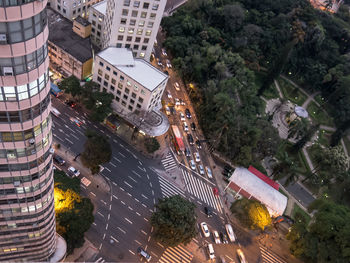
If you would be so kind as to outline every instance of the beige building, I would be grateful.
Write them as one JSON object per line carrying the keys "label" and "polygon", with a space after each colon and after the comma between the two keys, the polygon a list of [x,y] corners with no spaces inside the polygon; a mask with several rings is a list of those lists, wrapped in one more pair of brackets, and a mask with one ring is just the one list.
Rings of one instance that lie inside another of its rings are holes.
{"label": "beige building", "polygon": [[102,43],[101,40],[103,39],[103,35],[106,35],[105,24],[105,18],[107,5],[107,1],[102,1],[90,7],[89,15],[88,19],[92,26],[91,35],[91,40],[93,44],[100,48],[102,47]]}
{"label": "beige building", "polygon": [[[52,138],[51,126],[52,122],[50,113],[51,109],[49,71],[48,72],[49,62],[47,42],[49,37],[46,12],[47,1],[25,1],[16,0],[12,1],[2,1],[0,8],[0,262],[7,262],[17,261],[26,262],[49,261],[52,256],[56,254],[59,239],[56,235],[55,221],[53,167],[51,150]],[[65,252],[61,256],[56,259],[61,259]]]}
{"label": "beige building", "polygon": [[[140,126],[151,112],[159,115],[159,119],[163,117],[157,113],[161,107],[161,98],[168,80],[168,76],[154,67],[149,63],[142,59],[138,59],[133,57],[132,51],[124,48],[109,47],[96,55],[94,60],[93,81],[99,84],[101,91],[107,92],[113,94],[114,98],[112,105],[113,110],[129,122],[136,126]],[[151,135],[158,136],[157,132]],[[163,122],[168,123],[167,120]],[[168,126],[164,132],[167,130]]]}
{"label": "beige building", "polygon": [[50,4],[49,6],[54,10],[59,13],[66,18],[70,20],[74,20],[76,18],[80,15],[82,17],[87,19],[88,17],[89,12],[89,8],[96,3],[97,3],[101,0],[50,0]]}
{"label": "beige building", "polygon": [[101,34],[102,38],[102,48],[113,46],[132,49],[134,56],[149,61],[153,47],[163,14],[166,3],[166,0],[146,0],[138,1],[122,0],[118,1],[112,0],[105,0],[107,3],[105,22],[105,30],[106,34]]}
{"label": "beige building", "polygon": [[91,26],[88,21],[80,17],[77,18],[73,23],[59,14],[48,8],[48,16],[50,32],[48,42],[50,62],[50,69],[59,73],[64,77],[75,75],[78,79],[83,80],[92,75],[93,55],[91,41],[89,37],[89,33],[91,30]]}

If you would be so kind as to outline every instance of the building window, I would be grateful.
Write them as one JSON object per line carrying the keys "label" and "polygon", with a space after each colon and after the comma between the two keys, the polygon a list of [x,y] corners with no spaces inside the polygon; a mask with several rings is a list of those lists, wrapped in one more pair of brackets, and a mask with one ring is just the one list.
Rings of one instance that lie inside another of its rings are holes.
{"label": "building window", "polygon": [[133,109],[133,107],[129,105],[128,108],[131,112]]}
{"label": "building window", "polygon": [[126,41],[130,41],[128,42],[132,41],[132,37],[131,36],[127,36],[127,37]]}
{"label": "building window", "polygon": [[108,80],[109,80],[109,75],[107,74],[105,74],[105,79]]}
{"label": "building window", "polygon": [[145,57],[145,53],[143,52],[141,52],[140,55],[141,58]]}
{"label": "building window", "polygon": [[153,10],[158,10],[159,4],[153,4],[152,9]]}
{"label": "building window", "polygon": [[117,48],[121,48],[122,46],[122,44],[121,43],[117,43],[116,46]]}
{"label": "building window", "polygon": [[111,80],[112,84],[116,85],[114,84],[116,84],[116,80],[112,78]]}
{"label": "building window", "polygon": [[127,23],[127,19],[126,18],[122,18],[120,23],[122,24],[126,24]]}
{"label": "building window", "polygon": [[125,44],[125,48],[130,48],[130,44]]}
{"label": "building window", "polygon": [[125,27],[119,27],[119,31],[120,33],[124,33],[125,31]]}
{"label": "building window", "polygon": [[137,17],[138,13],[138,11],[134,11],[136,10],[132,11],[132,15],[130,16],[134,17]]}
{"label": "building window", "polygon": [[125,95],[122,97],[126,100],[129,98],[127,97],[129,96]]}
{"label": "building window", "polygon": [[115,71],[113,71],[113,75],[117,76],[117,72]]}
{"label": "building window", "polygon": [[139,104],[137,104],[137,108],[139,108],[140,110],[141,106],[140,104]]}
{"label": "building window", "polygon": [[154,24],[154,22],[148,22],[148,26],[146,27],[151,28],[152,28]]}
{"label": "building window", "polygon": [[142,35],[143,31],[143,29],[138,28],[137,31],[137,35]]}
{"label": "building window", "polygon": [[108,66],[106,66],[106,68],[109,72],[110,71],[110,67]]}
{"label": "building window", "polygon": [[120,76],[120,81],[124,81],[124,76]]}
{"label": "building window", "polygon": [[150,16],[150,18],[154,20],[156,17],[156,13],[151,13]]}
{"label": "building window", "polygon": [[121,104],[124,106],[126,106],[126,102],[122,100]]}
{"label": "building window", "polygon": [[133,91],[131,95],[133,97],[131,98],[136,98],[137,95],[136,95]]}
{"label": "building window", "polygon": [[105,85],[103,86],[108,86],[108,82],[106,81],[105,80],[103,84]]}
{"label": "building window", "polygon": [[136,20],[132,19],[131,21],[130,19],[130,24],[131,26],[135,26],[136,22]]}
{"label": "building window", "polygon": [[123,84],[122,83],[118,83],[118,88],[122,89],[123,88]]}
{"label": "building window", "polygon": [[124,0],[124,6],[130,6],[130,0]]}
{"label": "building window", "polygon": [[117,94],[120,95],[121,95],[121,91],[119,90],[117,90]]}
{"label": "building window", "polygon": [[103,88],[103,92],[105,92],[106,94],[107,90],[106,88],[105,88]]}
{"label": "building window", "polygon": [[122,11],[122,15],[127,16],[128,14],[128,9],[123,9]]}
{"label": "building window", "polygon": [[142,46],[142,50],[144,51],[147,50],[147,46]]}
{"label": "building window", "polygon": [[141,18],[146,18],[147,14],[147,12],[141,12]]}
{"label": "building window", "polygon": [[144,99],[140,97],[138,98],[138,102],[143,103]]}
{"label": "building window", "polygon": [[134,32],[134,28],[129,28],[128,31],[129,34],[133,34]]}
{"label": "building window", "polygon": [[134,2],[133,6],[137,8],[140,6],[140,1],[134,1]]}
{"label": "building window", "polygon": [[145,91],[142,89],[141,88],[141,93],[142,95],[146,95]]}
{"label": "building window", "polygon": [[103,67],[104,66],[103,61],[102,63],[100,60],[99,65]]}
{"label": "building window", "polygon": [[136,102],[132,99],[130,99],[130,104],[134,104]]}
{"label": "building window", "polygon": [[93,19],[92,21],[92,25],[94,25],[95,27],[96,23]]}
{"label": "building window", "polygon": [[149,7],[149,3],[145,2],[144,1],[143,6],[144,9],[148,9]]}
{"label": "building window", "polygon": [[146,30],[146,36],[150,36],[152,32],[151,30]]}
{"label": "building window", "polygon": [[116,88],[112,85],[111,84],[110,88],[113,92],[115,89]]}
{"label": "building window", "polygon": [[144,43],[147,43],[145,44],[149,43],[149,38],[144,38]]}
{"label": "building window", "polygon": [[129,94],[130,90],[127,88],[125,88],[125,93],[128,94]]}
{"label": "building window", "polygon": [[76,10],[73,10],[73,15],[77,14],[76,13]]}
{"label": "building window", "polygon": [[134,45],[133,49],[138,50],[139,49],[139,45]]}
{"label": "building window", "polygon": [[121,41],[123,40],[123,35],[118,35],[118,40]]}
{"label": "building window", "polygon": [[101,82],[102,78],[101,80],[101,77],[97,77],[97,81],[100,82]]}
{"label": "building window", "polygon": [[98,75],[102,76],[103,74],[102,70],[100,69],[98,69]]}
{"label": "building window", "polygon": [[145,25],[145,21],[144,20],[140,20],[142,21],[139,21],[139,26],[142,27]]}
{"label": "building window", "polygon": [[140,37],[136,37],[135,40],[136,43],[139,43],[141,39]]}
{"label": "building window", "polygon": [[138,88],[135,84],[134,86],[134,90],[137,91],[138,91]]}
{"label": "building window", "polygon": [[117,96],[116,95],[115,99],[118,103],[120,100],[121,99]]}
{"label": "building window", "polygon": [[90,30],[94,33],[95,32],[95,28],[93,28]]}

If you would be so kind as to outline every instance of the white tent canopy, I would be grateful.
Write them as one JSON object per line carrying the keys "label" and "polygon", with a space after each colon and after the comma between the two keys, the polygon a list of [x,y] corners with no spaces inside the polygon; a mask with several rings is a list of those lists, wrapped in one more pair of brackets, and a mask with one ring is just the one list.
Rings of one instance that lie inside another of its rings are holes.
{"label": "white tent canopy", "polygon": [[245,168],[239,168],[236,168],[229,180],[248,193],[253,197],[258,200],[266,206],[271,216],[276,217],[282,215],[287,205],[287,197],[282,194],[271,186],[266,183]]}

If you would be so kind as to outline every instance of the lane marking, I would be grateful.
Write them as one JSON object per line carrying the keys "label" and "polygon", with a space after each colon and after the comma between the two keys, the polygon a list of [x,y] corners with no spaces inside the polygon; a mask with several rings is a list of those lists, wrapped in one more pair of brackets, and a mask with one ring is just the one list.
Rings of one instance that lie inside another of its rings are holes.
{"label": "lane marking", "polygon": [[126,230],[125,232],[122,228],[118,227],[117,227],[122,233],[126,234]]}
{"label": "lane marking", "polygon": [[161,246],[160,247],[164,248],[164,246],[158,242],[157,241],[157,245]]}
{"label": "lane marking", "polygon": [[139,161],[139,164],[142,166],[143,165],[141,161]]}
{"label": "lane marking", "polygon": [[110,162],[109,162],[113,167],[117,167],[114,163]]}
{"label": "lane marking", "polygon": [[134,240],[137,244],[141,245],[141,244],[138,240]]}
{"label": "lane marking", "polygon": [[112,236],[109,237],[115,241],[115,242],[119,243],[119,241],[115,238]]}
{"label": "lane marking", "polygon": [[137,166],[141,171],[145,172],[147,171],[143,168],[139,166]]}
{"label": "lane marking", "polygon": [[121,160],[117,159],[119,158],[113,157],[113,159],[114,159],[120,163],[121,163]]}
{"label": "lane marking", "polygon": [[124,182],[125,184],[131,188],[133,188],[130,184],[125,181]]}
{"label": "lane marking", "polygon": [[125,189],[121,187],[119,187],[121,190],[125,192]]}
{"label": "lane marking", "polygon": [[140,178],[142,178],[141,175],[140,175],[136,172],[133,170],[132,169],[132,173],[133,173],[139,177]]}
{"label": "lane marking", "polygon": [[110,218],[110,214],[108,214],[108,221]]}
{"label": "lane marking", "polygon": [[144,218],[145,221],[148,222],[148,219]]}
{"label": "lane marking", "polygon": [[129,250],[128,250],[131,254],[135,255],[135,253],[133,251]]}
{"label": "lane marking", "polygon": [[143,230],[141,230],[141,234],[142,232],[145,236],[146,235],[148,234]]}
{"label": "lane marking", "polygon": [[125,217],[124,219],[131,224],[133,224],[133,222],[129,220],[129,219]]}
{"label": "lane marking", "polygon": [[123,201],[120,202],[124,205],[125,205],[125,202]]}
{"label": "lane marking", "polygon": [[139,216],[140,216],[142,215],[138,212],[135,213]]}
{"label": "lane marking", "polygon": [[134,201],[140,202],[137,198],[133,198],[136,200]]}
{"label": "lane marking", "polygon": [[96,197],[96,194],[90,191],[90,194]]}
{"label": "lane marking", "polygon": [[118,152],[121,156],[125,158],[126,156],[120,152]]}
{"label": "lane marking", "polygon": [[103,200],[99,200],[105,205],[107,205],[107,203]]}
{"label": "lane marking", "polygon": [[142,203],[142,207],[143,205],[146,209],[147,207],[147,205],[146,205]]}
{"label": "lane marking", "polygon": [[138,182],[130,176],[128,176],[129,179],[136,183]]}
{"label": "lane marking", "polygon": [[128,208],[128,209],[132,211],[133,211],[133,207],[132,209],[129,205]]}
{"label": "lane marking", "polygon": [[94,224],[92,225],[97,226],[95,222],[92,223]]}
{"label": "lane marking", "polygon": [[108,222],[105,229],[106,231],[108,228]]}
{"label": "lane marking", "polygon": [[113,196],[114,198],[118,200],[118,197],[114,195]]}
{"label": "lane marking", "polygon": [[113,182],[112,181],[113,185],[117,186],[117,183]]}
{"label": "lane marking", "polygon": [[102,213],[98,212],[97,212],[100,216],[104,217],[104,215]]}
{"label": "lane marking", "polygon": [[105,168],[106,170],[110,172],[112,171],[106,167]]}
{"label": "lane marking", "polygon": [[101,250],[102,246],[102,242],[99,247],[99,250]]}
{"label": "lane marking", "polygon": [[153,251],[149,252],[156,257],[158,257],[157,253],[156,255]]}
{"label": "lane marking", "polygon": [[73,145],[74,143],[68,139],[66,138],[64,139]]}
{"label": "lane marking", "polygon": [[111,210],[112,205],[110,203],[109,210]]}
{"label": "lane marking", "polygon": [[141,194],[142,197],[146,199],[148,199],[148,197],[144,196],[146,195]]}

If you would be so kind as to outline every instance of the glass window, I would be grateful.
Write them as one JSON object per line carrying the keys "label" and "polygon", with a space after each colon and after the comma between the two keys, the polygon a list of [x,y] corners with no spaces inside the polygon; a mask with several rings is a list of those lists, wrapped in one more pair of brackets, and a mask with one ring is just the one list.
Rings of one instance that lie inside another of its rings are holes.
{"label": "glass window", "polygon": [[135,40],[136,43],[139,43],[141,39],[140,37],[136,37]]}
{"label": "glass window", "polygon": [[130,24],[131,26],[135,26],[136,22],[136,20],[132,20],[134,19],[130,20]]}
{"label": "glass window", "polygon": [[133,7],[134,6],[135,7],[139,7],[140,5],[140,1],[134,1]]}
{"label": "glass window", "polygon": [[156,17],[156,13],[151,13],[150,16],[150,18],[154,20]]}
{"label": "glass window", "polygon": [[143,29],[138,28],[137,31],[137,35],[142,35],[143,31]]}
{"label": "glass window", "polygon": [[119,27],[119,32],[124,33],[125,31],[125,27]]}
{"label": "glass window", "polygon": [[140,20],[142,21],[139,21],[139,26],[142,27],[145,25],[145,21],[144,20]]}
{"label": "glass window", "polygon": [[123,9],[122,11],[122,15],[127,16],[128,14],[128,9]]}
{"label": "glass window", "polygon": [[149,3],[145,2],[144,1],[143,6],[144,9],[148,9],[149,7]]}
{"label": "glass window", "polygon": [[141,18],[146,18],[147,14],[147,12],[141,12]]}
{"label": "glass window", "polygon": [[151,30],[146,30],[146,36],[150,36],[152,32]]}

